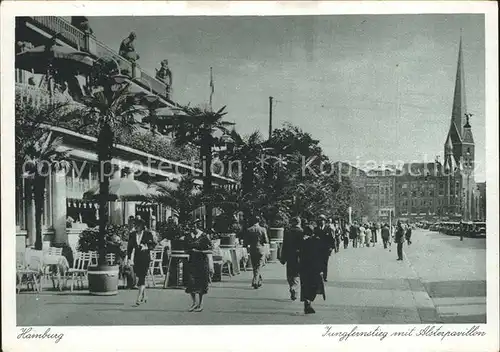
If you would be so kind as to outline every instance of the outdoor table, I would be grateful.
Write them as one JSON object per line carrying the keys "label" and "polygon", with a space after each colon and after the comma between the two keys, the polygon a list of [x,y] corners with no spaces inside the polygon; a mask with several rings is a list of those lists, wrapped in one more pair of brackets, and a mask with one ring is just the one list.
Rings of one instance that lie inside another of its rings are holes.
{"label": "outdoor table", "polygon": [[183,283],[183,269],[182,271],[183,262],[189,260],[189,254],[185,251],[178,251],[172,250],[168,263],[167,270],[164,283],[163,288],[167,288],[170,276],[170,272],[173,261],[176,269],[177,277],[177,281],[176,285],[170,287],[173,288],[184,288]]}
{"label": "outdoor table", "polygon": [[209,270],[211,277],[214,273],[214,267],[213,254],[212,250],[201,251],[208,256],[208,260]]}
{"label": "outdoor table", "polygon": [[222,245],[218,247],[219,251],[221,257],[223,262],[231,262],[233,268],[234,274],[240,274],[240,264],[243,259],[246,270],[246,264],[248,261],[248,253],[247,249],[238,245],[232,246],[228,246]]}
{"label": "outdoor table", "polygon": [[[57,278],[59,288],[62,289],[61,280],[62,277],[66,272],[69,268],[69,264],[66,258],[62,255],[53,255],[41,250],[31,250],[26,254],[30,257],[38,257],[42,265],[42,271],[45,276],[47,273],[47,269],[53,268],[55,269],[54,274]],[[53,284],[55,288],[55,283],[53,280]],[[30,258],[27,258],[28,263]]]}

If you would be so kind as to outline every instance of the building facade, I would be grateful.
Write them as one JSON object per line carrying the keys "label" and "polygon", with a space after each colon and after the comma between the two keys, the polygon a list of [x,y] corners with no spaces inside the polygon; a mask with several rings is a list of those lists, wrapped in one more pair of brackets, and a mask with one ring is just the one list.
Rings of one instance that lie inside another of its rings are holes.
{"label": "building facade", "polygon": [[[98,41],[91,31],[79,29],[60,17],[34,17],[17,17],[16,22],[16,41],[17,45],[15,86],[16,96],[20,103],[32,106],[42,106],[52,102],[64,102],[70,104],[80,104],[80,93],[84,95],[88,74],[80,72],[65,72],[66,81],[61,84],[51,84],[56,74],[45,73],[36,68],[36,62],[33,69],[17,58],[27,49],[51,43],[63,48],[62,53],[86,53],[95,64],[101,58],[111,58],[131,83],[131,91],[142,92],[149,97],[153,97],[158,107],[164,109],[171,109],[178,106],[170,97],[166,85],[141,69],[137,63],[129,61]],[[84,193],[99,184],[99,168],[96,150],[96,137],[79,133],[70,128],[50,127],[55,137],[63,138],[60,150],[67,152],[69,167],[59,171],[51,170],[45,179],[44,203],[42,217],[43,239],[55,243],[68,243],[75,248],[81,230],[96,225],[98,220],[98,205],[94,202],[83,198]],[[193,166],[169,159],[168,155],[159,156],[132,146],[116,145],[112,162],[114,171],[111,179],[120,179],[125,178],[166,183],[175,186],[185,174],[193,174],[196,178],[195,183],[201,188],[201,171]],[[20,174],[16,174],[16,251],[23,252],[26,246],[33,245],[35,240],[35,212],[34,201],[29,181]],[[172,209],[156,204],[146,204],[139,202],[109,202],[110,223],[123,224],[129,216],[139,215],[151,224],[153,220],[162,221],[172,214]],[[237,187],[236,181],[214,174],[214,183],[226,187]],[[193,217],[204,218],[204,208],[196,210]],[[54,72],[65,69],[66,65],[59,67],[50,67]],[[70,217],[73,223],[67,222]]]}
{"label": "building facade", "polygon": [[[470,119],[472,115],[467,112],[462,47],[462,40],[460,39],[450,125],[444,144],[444,163],[438,162],[405,164],[396,168],[388,168],[359,171],[351,178],[358,189],[364,190],[372,206],[376,210],[376,214],[371,216],[373,221],[386,221],[389,214],[394,213],[394,218],[411,221],[424,220],[460,220],[469,221],[485,219],[486,205],[485,184],[476,185],[474,176],[475,158],[475,146]],[[351,166],[343,166],[344,170],[357,169]]]}

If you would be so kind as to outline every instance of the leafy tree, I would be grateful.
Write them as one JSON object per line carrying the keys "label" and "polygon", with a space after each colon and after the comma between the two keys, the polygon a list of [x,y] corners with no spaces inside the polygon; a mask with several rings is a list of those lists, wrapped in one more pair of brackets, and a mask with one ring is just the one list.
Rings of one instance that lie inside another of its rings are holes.
{"label": "leafy tree", "polygon": [[187,225],[191,217],[191,213],[202,205],[203,199],[203,195],[198,190],[194,182],[194,176],[184,176],[176,188],[169,185],[156,184],[161,194],[150,197],[152,201],[165,205],[173,209],[177,212],[179,220],[179,224],[183,226]]}

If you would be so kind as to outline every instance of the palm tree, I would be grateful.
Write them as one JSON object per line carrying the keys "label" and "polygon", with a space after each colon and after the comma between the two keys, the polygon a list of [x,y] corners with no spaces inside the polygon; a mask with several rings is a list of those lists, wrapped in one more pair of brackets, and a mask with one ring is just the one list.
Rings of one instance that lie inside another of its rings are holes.
{"label": "palm tree", "polygon": [[220,153],[222,159],[230,165],[235,166],[230,163],[237,162],[236,170],[232,169],[228,170],[230,174],[235,176],[241,180],[241,190],[233,191],[226,194],[219,192],[216,202],[224,204],[228,202],[238,204],[239,208],[243,210],[245,218],[248,220],[250,216],[254,214],[259,202],[257,200],[261,194],[256,186],[259,180],[265,173],[265,166],[261,159],[262,157],[271,158],[271,155],[264,155],[271,150],[266,147],[261,135],[257,130],[248,136],[243,137],[233,128],[230,134],[231,141],[227,149]]}
{"label": "palm tree", "polygon": [[101,174],[98,200],[99,208],[99,233],[100,241],[99,245],[100,253],[99,258],[100,264],[105,264],[106,228],[108,217],[109,185],[109,179],[113,169],[111,162],[117,133],[131,133],[139,123],[140,119],[146,112],[146,108],[141,104],[142,94],[130,92],[131,81],[118,79],[119,77],[101,72],[88,96],[83,99],[85,106],[82,110],[81,114],[84,124],[93,124],[98,127],[97,151]]}
{"label": "palm tree", "polygon": [[[207,107],[193,107],[187,106],[178,108],[177,107],[175,115],[165,116],[149,116],[156,120],[152,122],[160,133],[167,134],[173,133],[175,139],[175,143],[179,146],[190,144],[197,146],[199,151],[202,172],[203,186],[203,193],[209,199],[213,189],[212,184],[212,172],[211,168],[213,157],[213,148],[223,144],[220,138],[215,135],[218,133],[229,134],[228,126],[234,126],[234,123],[223,121],[223,117],[228,113],[225,110],[225,106],[218,110],[214,111]],[[213,207],[211,202],[206,202],[206,228],[212,227],[212,211]]]}
{"label": "palm tree", "polygon": [[35,205],[35,228],[36,234],[35,249],[42,250],[42,217],[44,205],[45,181],[51,171],[56,171],[67,168],[68,164],[66,160],[67,155],[67,151],[62,152],[59,149],[62,143],[62,137],[53,138],[51,130],[44,130],[39,139],[32,139],[25,141],[24,147],[23,168],[24,176],[31,181],[29,187],[32,188]]}
{"label": "palm tree", "polygon": [[150,198],[153,202],[165,205],[175,210],[178,214],[180,225],[185,225],[189,222],[191,213],[200,207],[203,201],[201,193],[196,188],[193,177],[188,175],[181,180],[177,187],[173,187],[169,185],[164,185],[160,183],[155,184],[160,193],[159,195],[155,195]]}

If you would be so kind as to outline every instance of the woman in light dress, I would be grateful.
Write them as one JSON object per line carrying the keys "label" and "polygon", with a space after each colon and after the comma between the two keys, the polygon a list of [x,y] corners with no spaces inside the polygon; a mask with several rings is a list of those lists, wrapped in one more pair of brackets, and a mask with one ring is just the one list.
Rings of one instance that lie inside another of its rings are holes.
{"label": "woman in light dress", "polygon": [[372,230],[371,230],[369,225],[366,225],[365,230],[366,247],[370,247],[371,246],[372,236]]}
{"label": "woman in light dress", "polygon": [[366,233],[366,229],[364,225],[361,225],[359,229],[359,247],[364,247],[365,243]]}

